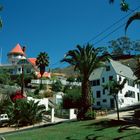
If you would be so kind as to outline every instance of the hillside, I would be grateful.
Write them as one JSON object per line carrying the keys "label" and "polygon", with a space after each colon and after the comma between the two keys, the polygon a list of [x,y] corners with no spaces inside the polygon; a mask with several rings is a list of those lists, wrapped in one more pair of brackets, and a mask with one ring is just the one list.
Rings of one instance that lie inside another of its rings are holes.
{"label": "hillside", "polygon": [[[138,57],[139,57],[140,60],[140,56],[137,57],[137,59],[135,56],[129,55],[124,55],[122,56],[116,57],[112,57],[112,59],[113,59],[120,62],[121,63],[129,67],[130,67],[134,72],[136,68],[138,63]],[[77,76],[77,72],[74,71],[74,67],[72,66],[66,66],[68,67],[60,68],[56,68],[51,71],[54,73],[58,73],[66,75],[66,77],[75,76]]]}
{"label": "hillside", "polygon": [[66,77],[77,76],[77,72],[74,71],[74,67],[72,66],[68,66],[64,68],[58,68],[52,69],[52,73],[58,73],[66,75]]}

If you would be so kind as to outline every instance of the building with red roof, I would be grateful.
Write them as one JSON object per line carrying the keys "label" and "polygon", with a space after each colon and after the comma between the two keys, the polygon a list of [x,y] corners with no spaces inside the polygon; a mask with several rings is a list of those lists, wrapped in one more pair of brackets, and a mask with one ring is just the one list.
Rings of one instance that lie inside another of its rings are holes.
{"label": "building with red roof", "polygon": [[[22,67],[24,63],[24,73],[28,73],[27,74],[34,72],[37,76],[37,78],[40,78],[40,74],[39,70],[36,65],[36,58],[27,58],[25,50],[27,49],[23,46],[23,48],[19,43],[7,54],[8,58],[10,64],[4,66],[7,67],[9,69],[11,69],[11,73],[15,75],[16,74],[21,74],[22,72]],[[43,77],[50,78],[51,75],[49,74],[51,73],[45,72],[43,76]]]}

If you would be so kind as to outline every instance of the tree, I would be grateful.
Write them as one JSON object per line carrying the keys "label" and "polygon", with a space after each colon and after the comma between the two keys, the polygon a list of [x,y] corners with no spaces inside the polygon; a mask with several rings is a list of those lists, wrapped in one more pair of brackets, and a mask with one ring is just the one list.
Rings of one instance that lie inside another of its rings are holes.
{"label": "tree", "polygon": [[82,47],[79,45],[76,46],[76,49],[68,51],[68,52],[61,62],[66,62],[74,66],[74,70],[79,72],[80,76],[82,80],[82,85],[81,90],[82,94],[82,102],[81,107],[79,111],[78,117],[80,117],[77,119],[85,119],[85,115],[88,110],[91,109],[91,105],[92,105],[91,101],[90,86],[89,81],[89,77],[94,69],[95,69],[101,66],[101,61],[98,57],[99,52],[98,49],[93,48],[93,46],[89,44],[86,44],[88,45]]}
{"label": "tree", "polygon": [[10,74],[8,70],[1,68],[0,71],[0,83],[2,84],[9,85],[11,81],[10,76]]}
{"label": "tree", "polygon": [[40,69],[41,79],[41,87],[42,85],[42,77],[45,71],[45,69],[49,64],[49,57],[47,53],[45,52],[40,52],[40,53],[37,58],[36,60],[36,64],[39,69]]}
{"label": "tree", "polygon": [[65,95],[63,97],[63,108],[67,109],[74,108],[80,108],[81,106],[81,89],[78,87],[74,87],[71,89],[67,89]]}
{"label": "tree", "polygon": [[134,70],[134,74],[137,78],[135,81],[135,83],[140,84],[140,65],[139,56],[136,56],[135,60],[136,58],[136,66]]}
{"label": "tree", "polygon": [[52,84],[52,90],[56,92],[58,92],[62,91],[62,88],[63,86],[60,80],[58,80]]}
{"label": "tree", "polygon": [[131,41],[130,38],[129,38],[125,36],[123,37],[121,37],[115,40],[113,40],[109,41],[109,47],[107,47],[113,51],[111,52],[112,54],[117,56],[118,54],[118,56],[121,55],[127,54],[131,54],[131,51],[134,50],[136,43],[135,45],[136,41]]}
{"label": "tree", "polygon": [[[127,12],[129,9],[129,4],[125,1],[127,0],[120,0],[121,2],[120,3],[120,7],[121,11]],[[110,5],[111,4],[115,2],[115,0],[109,0]]]}
{"label": "tree", "polygon": [[124,87],[125,84],[127,80],[125,78],[122,82],[118,81],[117,81],[113,79],[114,80],[109,81],[106,85],[103,85],[104,89],[107,89],[109,91],[109,95],[113,96],[116,106],[117,112],[117,117],[119,121],[119,114],[118,99],[118,95],[119,91],[121,91]]}

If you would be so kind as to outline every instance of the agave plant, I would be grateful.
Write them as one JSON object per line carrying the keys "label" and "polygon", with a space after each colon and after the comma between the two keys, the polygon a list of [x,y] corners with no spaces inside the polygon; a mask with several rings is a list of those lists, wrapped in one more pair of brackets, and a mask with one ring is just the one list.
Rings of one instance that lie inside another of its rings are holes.
{"label": "agave plant", "polygon": [[46,109],[44,105],[39,105],[39,102],[35,102],[32,100],[28,101],[25,99],[19,99],[18,101],[17,99],[15,103],[11,103],[7,108],[7,110],[6,110],[8,115],[10,119],[10,124],[17,124],[15,125],[20,126],[31,125],[41,121],[43,116],[43,113],[46,112]]}

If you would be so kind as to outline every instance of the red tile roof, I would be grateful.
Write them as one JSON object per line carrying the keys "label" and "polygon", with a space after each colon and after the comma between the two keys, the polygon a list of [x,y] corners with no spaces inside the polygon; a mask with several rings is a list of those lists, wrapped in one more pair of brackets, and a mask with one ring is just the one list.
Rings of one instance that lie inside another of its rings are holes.
{"label": "red tile roof", "polygon": [[15,53],[24,55],[24,53],[20,45],[18,44],[14,47],[16,48],[14,48],[9,52],[11,53]]}
{"label": "red tile roof", "polygon": [[36,65],[36,58],[28,58],[28,60],[32,65]]}
{"label": "red tile roof", "polygon": [[[51,73],[45,72],[42,77],[49,78],[51,77]],[[37,74],[38,79],[39,78],[41,77],[40,72],[37,73]]]}

